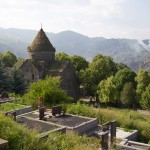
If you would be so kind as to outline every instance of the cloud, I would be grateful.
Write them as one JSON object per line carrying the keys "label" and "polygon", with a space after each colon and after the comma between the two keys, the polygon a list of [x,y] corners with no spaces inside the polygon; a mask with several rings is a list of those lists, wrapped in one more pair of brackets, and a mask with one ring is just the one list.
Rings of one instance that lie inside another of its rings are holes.
{"label": "cloud", "polygon": [[120,10],[122,3],[125,1],[123,0],[106,0],[108,1],[104,0],[106,1],[102,0],[91,0],[91,7],[93,7],[93,9],[97,9],[99,13],[103,15],[105,17],[109,17],[114,15],[114,14],[118,15],[120,13],[121,9]]}
{"label": "cloud", "polygon": [[[80,22],[79,26],[83,24],[83,22],[90,23],[97,19],[97,21],[102,21],[100,20],[106,17],[112,17],[114,13],[116,16],[119,10],[119,5],[121,0],[107,0],[106,2],[103,0],[51,0],[43,0],[45,1],[37,0],[27,0],[23,1],[17,0],[6,0],[1,2],[0,9],[0,17],[4,23],[7,19],[10,20],[14,20],[16,21],[10,23],[14,23],[19,24],[22,22],[25,24],[23,25],[32,24],[28,22],[31,20],[36,23],[42,21],[42,19],[47,21],[50,22],[56,22],[56,24],[61,23],[65,23],[68,27],[72,24],[77,22],[78,23]],[[5,23],[7,24],[9,22],[8,21]]]}

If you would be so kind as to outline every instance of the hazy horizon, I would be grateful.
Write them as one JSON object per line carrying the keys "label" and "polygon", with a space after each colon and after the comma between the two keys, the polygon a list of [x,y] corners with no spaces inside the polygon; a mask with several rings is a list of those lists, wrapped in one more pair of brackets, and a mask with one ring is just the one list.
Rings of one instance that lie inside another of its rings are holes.
{"label": "hazy horizon", "polygon": [[0,16],[1,20],[0,27],[5,29],[10,28],[24,29],[39,30],[41,26],[41,21],[44,31],[49,32],[56,33],[64,31],[69,30],[82,34],[89,37],[119,38],[136,39],[150,39],[150,21],[149,16],[150,10],[149,8],[150,4],[150,0],[131,0],[133,1],[127,0],[109,0],[105,1],[101,0],[57,0],[46,0],[42,1],[38,0],[27,0],[23,1],[15,0],[10,0],[12,1],[6,0],[4,1],[0,0]]}

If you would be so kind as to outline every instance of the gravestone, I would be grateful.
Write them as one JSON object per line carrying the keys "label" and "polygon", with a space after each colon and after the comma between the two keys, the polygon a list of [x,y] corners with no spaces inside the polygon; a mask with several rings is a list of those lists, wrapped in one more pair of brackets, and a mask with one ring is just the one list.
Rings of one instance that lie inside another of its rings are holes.
{"label": "gravestone", "polygon": [[6,116],[13,119],[15,122],[16,120],[16,111],[10,111],[12,112],[8,112],[4,115]]}
{"label": "gravestone", "polygon": [[111,123],[111,143],[112,145],[115,141],[116,137],[116,120],[112,121],[111,121],[110,125]]}
{"label": "gravestone", "polygon": [[100,142],[101,146],[101,149],[104,150],[108,150],[108,133],[110,132],[106,131],[108,132],[103,132],[101,135],[101,144]]}
{"label": "gravestone", "polygon": [[43,98],[40,96],[38,100],[38,108],[44,107],[43,106]]}
{"label": "gravestone", "polygon": [[58,114],[61,115],[62,111],[62,106],[60,105],[56,106],[53,106],[52,109],[52,115],[55,116]]}
{"label": "gravestone", "polygon": [[7,92],[5,91],[4,90],[1,94],[1,98],[3,99],[4,98],[9,98],[9,96]]}
{"label": "gravestone", "polygon": [[89,103],[89,105],[92,105],[93,104],[92,97],[93,96],[90,96]]}
{"label": "gravestone", "polygon": [[39,110],[39,118],[40,120],[44,120],[44,117],[45,107],[40,107]]}
{"label": "gravestone", "polygon": [[106,122],[106,123],[102,125],[102,131],[104,132],[109,130],[110,122]]}

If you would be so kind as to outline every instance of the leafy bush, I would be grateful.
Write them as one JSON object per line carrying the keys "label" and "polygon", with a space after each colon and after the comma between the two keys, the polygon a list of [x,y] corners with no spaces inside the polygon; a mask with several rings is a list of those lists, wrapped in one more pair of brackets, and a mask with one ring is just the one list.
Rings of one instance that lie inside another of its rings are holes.
{"label": "leafy bush", "polygon": [[9,118],[5,117],[1,115],[0,116],[0,137],[8,141],[8,145],[7,149],[10,150],[43,150],[49,150],[50,148],[50,146],[46,141],[44,142],[39,141],[39,140],[35,131],[34,132],[28,129],[23,126],[20,125],[13,121]]}
{"label": "leafy bush", "polygon": [[56,77],[46,77],[46,79],[44,80],[40,80],[31,84],[30,83],[29,92],[22,97],[24,103],[25,103],[32,106],[33,108],[37,108],[37,103],[39,95],[40,96],[42,96],[44,101],[45,105],[54,105],[60,103],[66,102],[66,101],[71,99],[71,98],[67,96],[66,92],[60,88],[60,78]]}
{"label": "leafy bush", "polygon": [[50,144],[52,149],[57,150],[77,150],[81,149],[88,150],[97,150],[100,146],[99,141],[100,140],[93,137],[89,137],[85,136],[86,135],[80,136],[78,135],[73,133],[68,134],[52,133],[54,134],[50,134],[48,138]]}

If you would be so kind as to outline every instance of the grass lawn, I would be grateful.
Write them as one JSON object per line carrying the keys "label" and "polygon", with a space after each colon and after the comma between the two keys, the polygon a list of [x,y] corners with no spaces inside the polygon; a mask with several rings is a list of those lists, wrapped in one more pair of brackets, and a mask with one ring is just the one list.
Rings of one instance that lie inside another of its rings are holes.
{"label": "grass lawn", "polygon": [[104,108],[94,108],[90,106],[78,103],[76,104],[72,104],[68,105],[67,110],[68,113],[77,114],[85,116],[98,118],[99,122],[100,125],[108,121],[115,120],[117,121],[117,125],[118,127],[122,127],[126,129],[134,129],[139,131],[138,141],[150,144],[150,115],[145,115],[133,110],[125,109],[119,109],[110,107]]}
{"label": "grass lawn", "polygon": [[0,104],[0,112],[6,112],[11,110],[24,108],[27,106],[23,105],[25,106],[21,105],[12,103],[2,103],[4,104]]}

